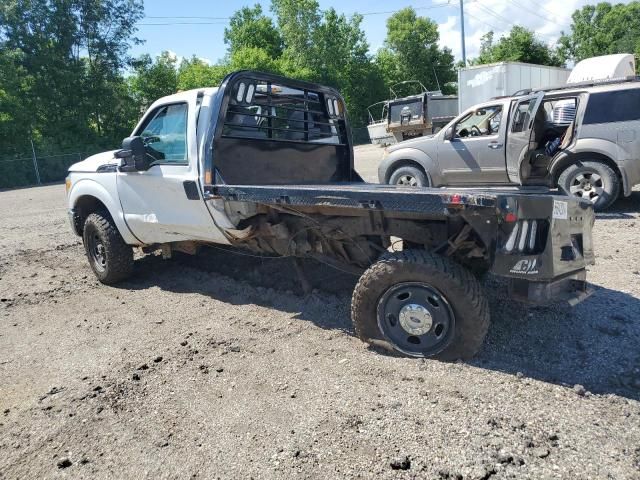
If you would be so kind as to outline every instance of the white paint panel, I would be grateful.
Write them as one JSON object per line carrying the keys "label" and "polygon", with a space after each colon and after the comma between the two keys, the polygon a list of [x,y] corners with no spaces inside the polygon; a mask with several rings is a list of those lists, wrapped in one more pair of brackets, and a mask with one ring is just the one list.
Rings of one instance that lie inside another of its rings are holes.
{"label": "white paint panel", "polygon": [[458,103],[460,112],[478,103],[485,102],[496,96],[509,96],[517,91],[529,88],[535,88],[548,87],[565,84],[571,72],[569,69],[527,64],[516,62],[504,62],[496,64],[485,65],[460,69],[458,73]]}

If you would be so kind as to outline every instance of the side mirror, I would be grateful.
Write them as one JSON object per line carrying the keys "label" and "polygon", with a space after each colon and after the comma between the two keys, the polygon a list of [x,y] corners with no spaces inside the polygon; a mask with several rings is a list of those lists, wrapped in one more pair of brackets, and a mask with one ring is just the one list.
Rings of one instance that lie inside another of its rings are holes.
{"label": "side mirror", "polygon": [[448,128],[447,129],[444,133],[444,140],[452,140],[453,138],[454,127],[453,126]]}
{"label": "side mirror", "polygon": [[123,159],[123,164],[120,168],[120,171],[126,172],[131,171],[144,171],[149,169],[149,161],[147,160],[147,156],[143,139],[139,136],[135,136],[125,138],[122,143],[122,149],[115,153],[115,157]]}

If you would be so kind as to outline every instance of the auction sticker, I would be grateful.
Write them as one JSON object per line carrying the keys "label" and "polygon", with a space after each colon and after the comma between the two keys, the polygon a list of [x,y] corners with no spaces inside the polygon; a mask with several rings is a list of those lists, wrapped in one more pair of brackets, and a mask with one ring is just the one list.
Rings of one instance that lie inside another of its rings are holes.
{"label": "auction sticker", "polygon": [[565,221],[568,217],[567,210],[567,202],[564,201],[554,200],[553,211],[553,218],[556,219],[565,219]]}

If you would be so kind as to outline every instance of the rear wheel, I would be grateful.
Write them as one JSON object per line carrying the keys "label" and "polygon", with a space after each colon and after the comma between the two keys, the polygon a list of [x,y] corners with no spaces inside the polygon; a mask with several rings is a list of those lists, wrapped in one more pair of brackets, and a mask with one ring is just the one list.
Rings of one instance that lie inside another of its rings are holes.
{"label": "rear wheel", "polygon": [[425,173],[419,168],[411,166],[404,166],[395,170],[390,177],[389,184],[417,187],[423,187],[428,186],[428,181]]}
{"label": "rear wheel", "polygon": [[620,191],[620,182],[616,172],[607,165],[598,161],[583,161],[571,165],[562,172],[558,179],[558,186],[566,195],[573,195],[590,201],[596,211],[602,211],[611,205],[617,198]]}
{"label": "rear wheel", "polygon": [[109,215],[102,212],[89,214],[85,222],[83,232],[83,241],[88,259],[91,267],[99,281],[105,284],[113,284],[123,280],[130,276],[133,270],[133,249],[125,243]]}
{"label": "rear wheel", "polygon": [[363,274],[354,291],[352,302],[352,318],[356,333],[363,341],[398,351],[409,356],[434,358],[446,361],[471,358],[481,347],[488,330],[489,322],[488,304],[477,279],[461,266],[441,256],[420,250],[409,250],[386,254]]}

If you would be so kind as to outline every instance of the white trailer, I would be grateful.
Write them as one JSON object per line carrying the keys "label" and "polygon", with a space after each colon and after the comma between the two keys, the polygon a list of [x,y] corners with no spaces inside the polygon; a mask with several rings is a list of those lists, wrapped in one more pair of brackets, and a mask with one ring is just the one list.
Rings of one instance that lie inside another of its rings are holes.
{"label": "white trailer", "polygon": [[502,62],[493,64],[481,65],[463,68],[458,70],[458,105],[460,112],[476,104],[484,102],[495,97],[512,95],[516,92],[522,90],[564,85],[572,70],[564,68],[553,67],[516,62]]}

